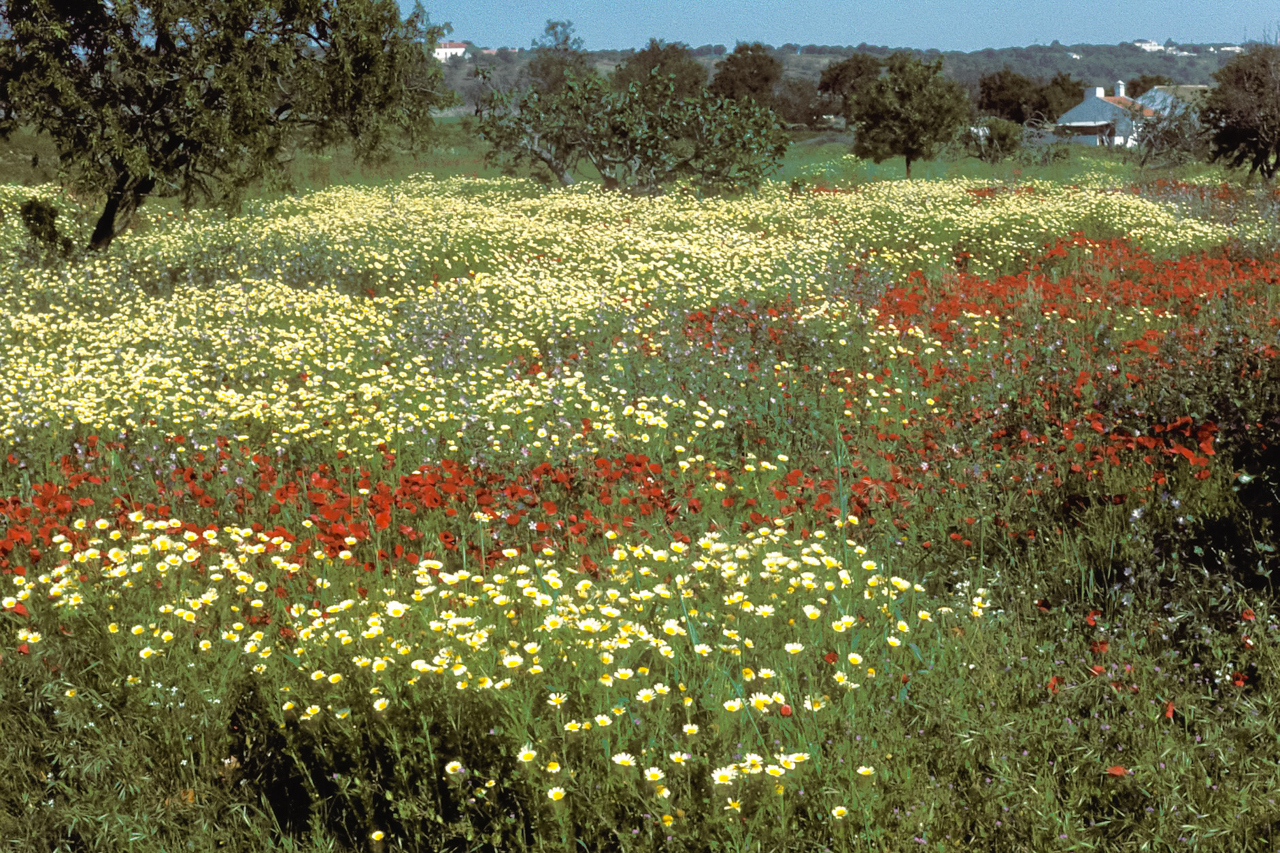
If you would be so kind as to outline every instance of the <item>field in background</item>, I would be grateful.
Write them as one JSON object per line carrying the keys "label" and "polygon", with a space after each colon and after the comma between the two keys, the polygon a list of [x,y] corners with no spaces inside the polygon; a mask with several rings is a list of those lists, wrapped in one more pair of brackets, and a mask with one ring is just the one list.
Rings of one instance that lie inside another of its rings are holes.
{"label": "field in background", "polygon": [[[0,708],[6,720],[0,834],[16,850],[1277,850],[1280,828],[1274,569],[1280,510],[1280,263],[1275,194],[1226,185],[1213,173],[1139,181],[1125,164],[1083,153],[1052,167],[920,164],[931,180],[905,182],[820,138],[792,147],[783,179],[748,197],[629,199],[587,186],[559,191],[482,171],[465,139],[431,159],[358,174],[338,158],[306,162],[303,193],[251,199],[236,217],[152,203],[107,255],[69,264],[30,247],[16,209],[34,190],[0,186],[0,347]],[[96,211],[54,194],[66,233],[83,243]]]}
{"label": "field in background", "polygon": [[[298,152],[288,170],[293,194],[342,185],[372,185],[405,179],[424,172],[437,177],[500,177],[501,168],[485,163],[486,145],[473,134],[470,116],[453,116],[437,119],[433,149],[417,156],[393,152],[386,162],[376,165],[361,165],[341,146],[322,154]],[[1122,152],[1069,146],[1064,160],[1047,164],[1038,162],[1046,157],[1032,148],[1023,158],[990,165],[955,152],[937,161],[914,163],[917,180],[964,178],[1004,183],[1033,178],[1068,184],[1097,177],[1100,171],[1116,186],[1170,179],[1217,185],[1230,179],[1222,168],[1196,164],[1175,169],[1141,170]],[[853,170],[838,165],[851,148],[852,136],[839,130],[812,131],[796,130],[790,133],[792,142],[775,179],[785,183],[800,177],[824,176],[830,183],[901,179],[906,171],[900,157],[881,164],[862,162]],[[38,186],[56,181],[56,151],[50,141],[19,130],[0,150],[0,185]],[[175,200],[156,196],[146,204],[169,210],[180,209]],[[263,188],[255,194],[262,199],[278,197],[281,193]],[[529,177],[528,167],[517,174]]]}

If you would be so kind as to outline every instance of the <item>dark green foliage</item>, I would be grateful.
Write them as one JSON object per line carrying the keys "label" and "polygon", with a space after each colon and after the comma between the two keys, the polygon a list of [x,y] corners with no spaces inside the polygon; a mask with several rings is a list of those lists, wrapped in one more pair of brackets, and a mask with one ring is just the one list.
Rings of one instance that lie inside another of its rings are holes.
{"label": "dark green foliage", "polygon": [[841,112],[847,123],[852,119],[854,101],[859,94],[866,91],[879,76],[882,65],[881,59],[867,54],[857,53],[840,62],[832,64],[823,70],[818,86],[819,91],[839,99],[841,104]]}
{"label": "dark green foliage", "polygon": [[856,99],[853,122],[857,133],[853,151],[857,156],[871,159],[878,163],[896,155],[906,159],[906,177],[911,177],[911,166],[914,161],[932,159],[941,147],[955,138],[969,116],[968,96],[958,84],[941,76],[941,59],[928,64],[905,53],[898,53],[888,58],[886,75],[876,80],[863,97]]}
{"label": "dark green foliage", "polygon": [[58,150],[62,179],[81,193],[105,196],[105,204],[88,247],[103,250],[125,229],[137,208],[153,193],[181,195],[187,204],[197,197],[234,207],[249,184],[280,175],[292,146],[320,149],[350,139],[356,157],[372,162],[385,152],[395,131],[406,133],[412,145],[431,124],[431,110],[452,102],[430,52],[443,30],[429,26],[421,9],[403,20],[395,0],[297,0],[282,5],[264,0],[142,0],[136,3],[70,4],[49,0],[0,0],[0,134],[6,135],[22,123],[51,136]]}
{"label": "dark green foliage", "polygon": [[978,110],[982,113],[1010,121],[1021,125],[1037,115],[1043,116],[1047,111],[1047,99],[1040,85],[1030,78],[1014,72],[1007,66],[999,71],[982,77],[979,84]]}
{"label": "dark green foliage", "polygon": [[814,127],[821,123],[824,115],[833,105],[831,100],[820,93],[817,84],[806,78],[786,78],[778,85],[775,95],[777,111],[784,121],[790,124],[800,124],[809,127]]}
{"label": "dark green foliage", "polygon": [[1042,87],[1044,120],[1052,122],[1083,100],[1084,82],[1065,72],[1059,72]]}
{"label": "dark green foliage", "polygon": [[542,38],[533,42],[534,55],[525,72],[530,86],[542,94],[552,94],[561,92],[570,76],[581,76],[587,73],[589,68],[583,48],[583,39],[574,35],[574,27],[571,21],[560,21],[548,20]]}
{"label": "dark green foliage", "polygon": [[1135,153],[1141,167],[1160,167],[1177,166],[1206,160],[1209,155],[1209,131],[1201,122],[1195,108],[1189,104],[1173,101],[1170,108],[1153,116],[1135,116],[1139,131]]}
{"label": "dark green foliage", "polygon": [[775,114],[751,101],[738,102],[706,93],[683,100],[674,97],[674,80],[655,71],[642,84],[632,83],[624,92],[611,91],[599,75],[568,76],[561,91],[547,95],[532,88],[524,93],[494,93],[484,105],[480,133],[493,147],[493,157],[511,163],[542,163],[562,185],[573,185],[575,168],[585,160],[603,177],[606,186],[643,194],[659,193],[663,184],[689,177],[704,191],[722,191],[756,187],[777,167],[787,143]]}
{"label": "dark green foliage", "polygon": [[733,52],[717,65],[710,89],[713,95],[733,100],[751,99],[762,106],[771,107],[774,103],[773,90],[782,75],[782,64],[764,44],[756,43],[739,43]]}
{"label": "dark green foliage", "polygon": [[1210,91],[1201,113],[1203,123],[1211,129],[1212,159],[1237,169],[1248,163],[1250,176],[1257,172],[1270,182],[1280,165],[1280,46],[1273,44],[1254,44],[1247,52],[1240,54],[1215,75],[1219,85]]}
{"label": "dark green foliage", "polygon": [[680,43],[668,44],[656,39],[651,39],[647,47],[633,54],[615,69],[610,81],[618,92],[625,90],[632,84],[644,84],[655,68],[660,76],[673,78],[673,96],[678,99],[696,97],[707,86],[707,72],[704,66],[696,61],[687,45]]}
{"label": "dark green foliage", "polygon": [[1163,74],[1142,74],[1127,81],[1125,92],[1127,97],[1136,99],[1157,86],[1166,86],[1176,84],[1173,79]]}
{"label": "dark green foliage", "polygon": [[988,117],[981,120],[964,134],[965,143],[969,153],[984,162],[993,164],[1013,155],[1022,147],[1024,129],[1021,124],[996,117]]}
{"label": "dark green foliage", "polygon": [[1058,75],[1081,79],[1093,85],[1113,85],[1116,80],[1134,81],[1144,77],[1169,77],[1179,85],[1203,85],[1211,82],[1211,76],[1228,58],[1229,54],[1199,49],[1192,45],[1180,45],[1180,52],[1191,55],[1175,55],[1170,52],[1147,52],[1131,44],[1110,45],[1088,44],[1065,45],[1054,43],[944,54],[949,76],[969,86],[976,99],[980,78],[998,73],[1003,67],[1034,81],[1043,82]]}
{"label": "dark green foliage", "polygon": [[45,199],[32,198],[20,205],[20,216],[34,243],[47,254],[55,253],[65,257],[71,252],[72,241],[59,233],[56,222],[59,213],[56,207]]}
{"label": "dark green foliage", "polygon": [[1021,124],[1039,121],[1052,122],[1083,99],[1084,82],[1061,71],[1046,82],[1038,82],[1005,66],[999,71],[982,77],[979,83],[978,111]]}

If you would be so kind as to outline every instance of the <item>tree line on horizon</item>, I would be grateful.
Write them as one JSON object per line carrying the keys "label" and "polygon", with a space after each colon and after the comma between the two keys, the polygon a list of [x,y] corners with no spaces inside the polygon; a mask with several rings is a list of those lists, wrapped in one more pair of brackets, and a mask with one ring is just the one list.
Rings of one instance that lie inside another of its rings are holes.
{"label": "tree line on horizon", "polygon": [[[1057,42],[1049,45],[1035,45],[964,52],[885,47],[864,43],[854,46],[806,45],[786,44],[778,48],[764,43],[763,50],[783,64],[783,79],[798,78],[817,82],[825,67],[857,55],[868,55],[884,60],[891,54],[905,51],[925,61],[942,60],[944,74],[964,86],[973,100],[978,98],[980,79],[1007,67],[1013,72],[1035,80],[1046,81],[1060,75],[1082,79],[1089,85],[1111,85],[1118,80],[1128,81],[1144,76],[1163,76],[1183,85],[1209,85],[1214,81],[1212,75],[1230,60],[1231,53],[1209,51],[1215,45],[1177,45],[1178,52],[1146,52],[1130,42],[1117,45],[1062,45]],[[447,84],[471,103],[467,75],[475,65],[489,66],[495,79],[514,81],[537,51],[536,42],[528,48],[502,48],[491,54],[474,45],[468,45],[466,56],[445,63]],[[647,48],[619,50],[587,50],[588,63],[605,73]],[[711,75],[716,64],[735,49],[724,45],[683,46]]]}

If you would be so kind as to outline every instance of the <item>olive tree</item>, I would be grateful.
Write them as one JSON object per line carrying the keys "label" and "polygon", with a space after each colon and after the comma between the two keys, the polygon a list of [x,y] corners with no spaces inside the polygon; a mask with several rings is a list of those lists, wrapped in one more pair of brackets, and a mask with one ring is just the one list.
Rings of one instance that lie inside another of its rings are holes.
{"label": "olive tree", "polygon": [[61,178],[79,192],[106,197],[88,248],[103,251],[128,225],[134,212],[152,193],[179,194],[188,204],[197,197],[233,206],[249,185],[271,174],[279,174],[290,145],[321,148],[349,139],[358,158],[367,161],[383,156],[393,134],[403,130],[412,145],[431,127],[431,110],[454,102],[431,51],[444,29],[430,26],[421,7],[404,19],[395,0],[129,0],[125,2],[66,2],[62,0],[0,0],[0,138],[22,125],[49,134],[58,150]]}
{"label": "olive tree", "polygon": [[617,91],[624,90],[633,83],[643,84],[654,69],[658,69],[660,75],[673,78],[674,95],[678,98],[695,97],[707,86],[708,76],[706,68],[697,62],[688,46],[681,43],[668,44],[656,39],[651,39],[647,47],[627,57],[613,72],[609,81]]}
{"label": "olive tree", "polygon": [[1221,161],[1233,169],[1248,164],[1250,177],[1256,172],[1269,182],[1280,167],[1280,44],[1252,44],[1247,51],[1238,55],[1214,75],[1218,84],[1207,96],[1200,112],[1201,123],[1209,129],[1213,160]]}
{"label": "olive tree", "polygon": [[588,163],[601,175],[606,187],[641,194],[658,194],[664,184],[687,177],[705,191],[727,191],[757,187],[778,165],[788,143],[776,114],[751,100],[733,100],[703,92],[688,98],[676,97],[674,79],[655,68],[645,80],[631,83],[622,91],[613,90],[598,74],[569,74],[559,92],[548,93],[533,89],[491,93],[482,105],[481,136],[492,145],[491,158],[510,164],[542,163],[562,186],[574,184],[578,165]]}
{"label": "olive tree", "polygon": [[872,55],[861,53],[857,53],[823,69],[818,86],[818,92],[840,99],[841,113],[847,124],[851,123],[854,103],[858,95],[868,89],[880,75],[882,64],[880,59]]}
{"label": "olive tree", "polygon": [[910,177],[913,161],[932,159],[943,145],[955,139],[969,117],[968,95],[959,84],[941,76],[941,60],[928,64],[905,53],[895,53],[886,60],[886,73],[875,80],[853,103],[854,152],[857,156],[871,159],[878,163],[893,156],[903,156],[906,164],[906,178]]}

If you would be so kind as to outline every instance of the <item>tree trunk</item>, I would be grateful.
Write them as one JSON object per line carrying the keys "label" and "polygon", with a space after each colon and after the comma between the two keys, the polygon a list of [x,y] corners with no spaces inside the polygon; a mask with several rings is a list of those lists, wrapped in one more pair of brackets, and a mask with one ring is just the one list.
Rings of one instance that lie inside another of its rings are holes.
{"label": "tree trunk", "polygon": [[911,173],[912,159],[909,157],[905,158],[906,179],[909,180],[911,179]]}
{"label": "tree trunk", "polygon": [[116,237],[128,228],[135,213],[155,185],[155,178],[135,179],[126,172],[122,172],[113,187],[108,193],[106,203],[92,233],[88,248],[92,251],[105,251]]}
{"label": "tree trunk", "polygon": [[545,164],[562,186],[570,186],[574,184],[574,179],[569,168],[551,151],[535,143],[527,148]]}
{"label": "tree trunk", "polygon": [[570,186],[574,185],[575,181],[571,173],[567,169],[560,165],[550,161],[544,161],[562,186]]}

